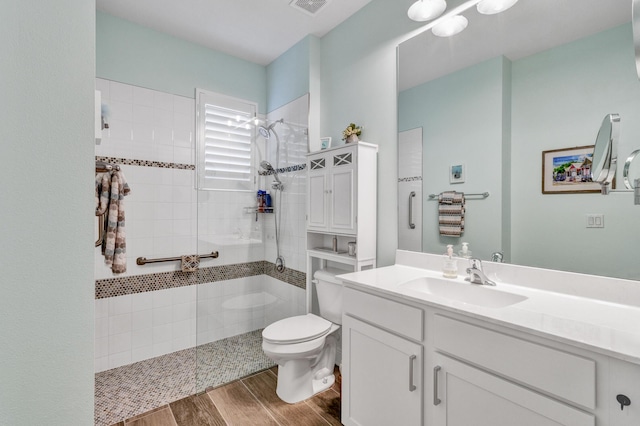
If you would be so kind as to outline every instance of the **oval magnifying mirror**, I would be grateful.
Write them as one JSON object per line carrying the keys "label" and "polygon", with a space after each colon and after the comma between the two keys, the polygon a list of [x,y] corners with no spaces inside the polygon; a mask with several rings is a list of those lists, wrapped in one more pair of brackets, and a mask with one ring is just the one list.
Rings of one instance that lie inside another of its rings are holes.
{"label": "oval magnifying mirror", "polygon": [[624,184],[627,189],[635,189],[633,182],[640,178],[640,164],[632,164],[640,152],[640,149],[632,152],[626,160],[623,171]]}
{"label": "oval magnifying mirror", "polygon": [[604,118],[598,133],[595,144],[593,156],[592,173],[592,180],[603,185],[610,185],[615,175],[617,160],[617,143],[619,132],[619,126],[620,118],[618,114],[607,114]]}

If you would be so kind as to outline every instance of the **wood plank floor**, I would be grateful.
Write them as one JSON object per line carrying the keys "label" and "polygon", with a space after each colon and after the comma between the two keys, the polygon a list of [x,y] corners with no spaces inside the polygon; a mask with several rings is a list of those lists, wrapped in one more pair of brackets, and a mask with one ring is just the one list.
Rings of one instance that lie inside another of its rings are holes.
{"label": "wood plank floor", "polygon": [[217,388],[210,389],[205,393],[188,397],[139,415],[119,423],[113,426],[221,426],[232,425],[297,426],[301,425],[312,426],[340,425],[341,378],[339,370],[335,370],[336,382],[333,387],[305,401],[294,404],[288,404],[280,400],[275,393],[277,378],[277,367],[272,368]]}

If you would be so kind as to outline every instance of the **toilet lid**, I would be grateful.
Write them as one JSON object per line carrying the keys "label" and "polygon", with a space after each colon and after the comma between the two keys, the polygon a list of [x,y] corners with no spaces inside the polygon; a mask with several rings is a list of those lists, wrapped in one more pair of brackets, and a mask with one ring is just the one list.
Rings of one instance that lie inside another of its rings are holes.
{"label": "toilet lid", "polygon": [[308,341],[322,336],[328,333],[331,327],[332,323],[318,316],[310,314],[287,318],[276,322],[264,329],[262,334],[264,339],[273,343],[280,343],[284,344],[291,343],[298,343]]}

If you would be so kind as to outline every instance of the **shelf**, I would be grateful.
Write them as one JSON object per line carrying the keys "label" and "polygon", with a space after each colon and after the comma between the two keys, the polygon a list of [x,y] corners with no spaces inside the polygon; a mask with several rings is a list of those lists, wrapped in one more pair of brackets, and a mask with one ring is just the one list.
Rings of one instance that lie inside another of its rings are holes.
{"label": "shelf", "polygon": [[258,207],[244,207],[242,211],[246,214],[250,214],[261,213],[259,214],[266,213],[274,213],[274,207],[265,207],[264,206],[263,211],[260,211]]}
{"label": "shelf", "polygon": [[334,252],[330,249],[315,248],[313,249],[308,249],[307,252],[309,256],[326,260],[345,264],[356,265],[358,259],[354,256],[350,256],[345,252]]}

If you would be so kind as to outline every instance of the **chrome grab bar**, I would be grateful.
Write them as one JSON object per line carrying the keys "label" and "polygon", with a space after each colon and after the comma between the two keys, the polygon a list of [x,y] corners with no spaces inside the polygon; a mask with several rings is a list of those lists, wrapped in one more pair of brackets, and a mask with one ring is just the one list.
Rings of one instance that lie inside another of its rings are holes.
{"label": "chrome grab bar", "polygon": [[438,397],[438,374],[441,369],[441,366],[435,366],[433,370],[433,381],[434,385],[433,394],[434,394],[433,401],[433,405],[437,406],[438,405],[442,402]]}
{"label": "chrome grab bar", "polygon": [[[137,265],[144,265],[148,263],[154,263],[171,261],[175,261],[182,260],[181,255],[176,257],[172,257],[152,259],[148,259],[144,257],[138,257],[136,261]],[[209,254],[198,256],[201,258],[217,258],[219,254],[217,250]]]}
{"label": "chrome grab bar", "polygon": [[416,195],[415,191],[411,191],[409,195],[409,228],[414,230],[416,226],[413,220],[413,199]]}
{"label": "chrome grab bar", "polygon": [[412,392],[416,390],[416,386],[415,386],[413,381],[414,371],[414,362],[417,358],[416,355],[411,355],[409,358],[409,391]]}

